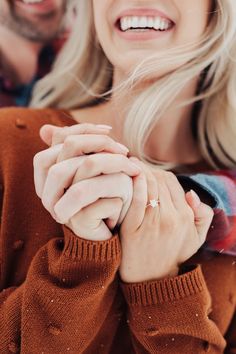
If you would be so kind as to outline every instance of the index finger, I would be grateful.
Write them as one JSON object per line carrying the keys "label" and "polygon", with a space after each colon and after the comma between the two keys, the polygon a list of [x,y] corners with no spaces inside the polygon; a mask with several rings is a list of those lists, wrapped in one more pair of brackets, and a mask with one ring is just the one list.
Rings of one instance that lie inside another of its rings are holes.
{"label": "index finger", "polygon": [[40,130],[40,136],[43,141],[49,146],[63,143],[66,138],[67,137],[71,135],[90,134],[98,134],[98,133],[108,135],[111,130],[113,128],[107,125],[97,125],[89,123],[82,123],[80,124],[76,124],[69,127],[60,127],[48,124],[44,125]]}

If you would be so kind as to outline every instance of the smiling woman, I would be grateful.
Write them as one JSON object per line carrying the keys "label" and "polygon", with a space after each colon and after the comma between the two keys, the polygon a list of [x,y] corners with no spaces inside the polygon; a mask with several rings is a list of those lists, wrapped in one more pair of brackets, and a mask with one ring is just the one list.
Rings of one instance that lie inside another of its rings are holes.
{"label": "smiling woman", "polygon": [[[99,4],[94,0],[93,3],[96,32],[100,43],[111,63],[119,68],[119,74],[123,73],[119,80],[124,80],[124,75],[131,74],[135,67],[143,60],[147,60],[149,56],[157,54],[165,53],[165,58],[168,54],[167,50],[187,45],[194,45],[194,40],[199,46],[199,38],[204,32],[209,18],[209,14],[211,7],[211,1],[206,1],[202,0],[198,3],[191,1],[191,5],[185,1],[181,1],[180,5],[176,6],[175,2],[168,3],[150,2],[148,4],[144,1],[137,5],[134,1],[129,4],[122,2],[115,4],[113,2],[105,1]],[[133,22],[138,24],[134,30],[132,27]],[[131,27],[122,30],[122,25]],[[177,61],[174,68],[176,68],[181,64]],[[153,23],[152,28],[148,27],[151,22]],[[159,27],[156,30],[154,24]],[[102,19],[107,18],[106,22]]]}

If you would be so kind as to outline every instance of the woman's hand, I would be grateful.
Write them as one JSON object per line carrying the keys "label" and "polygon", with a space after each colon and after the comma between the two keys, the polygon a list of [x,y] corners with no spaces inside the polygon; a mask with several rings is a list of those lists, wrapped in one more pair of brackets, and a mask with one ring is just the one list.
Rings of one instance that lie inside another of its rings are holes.
{"label": "woman's hand", "polygon": [[[211,208],[201,202],[197,195],[193,192],[185,194],[175,175],[169,172],[161,171],[151,172],[150,168],[136,159],[131,158],[136,164],[142,168],[142,173],[133,178],[133,199],[129,210],[121,226],[120,230],[122,249],[122,259],[120,269],[120,273],[121,279],[125,282],[139,282],[159,279],[168,276],[178,275],[178,271],[179,265],[195,254],[204,242],[213,216],[213,212]],[[149,204],[151,200],[158,200],[159,202],[157,208],[152,208]]]}
{"label": "woman's hand", "polygon": [[[131,177],[137,175],[141,170],[127,158],[127,149],[104,134],[104,127],[96,130],[96,126],[80,124],[74,127],[73,132],[79,135],[71,135],[72,127],[64,129],[57,128],[57,137],[60,137],[60,144],[55,145],[37,154],[34,159],[34,175],[36,191],[46,209],[51,213],[55,220],[70,227],[75,234],[86,239],[97,240],[109,239],[112,235],[111,230],[122,221],[131,203],[133,190]],[[48,129],[46,125],[44,131]],[[82,155],[86,153],[91,155]]]}

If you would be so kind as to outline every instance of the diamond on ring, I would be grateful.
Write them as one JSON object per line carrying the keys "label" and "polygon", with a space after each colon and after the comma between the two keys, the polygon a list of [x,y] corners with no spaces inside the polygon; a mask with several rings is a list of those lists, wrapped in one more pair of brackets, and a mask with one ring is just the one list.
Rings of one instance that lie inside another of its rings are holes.
{"label": "diamond on ring", "polygon": [[152,208],[156,208],[160,203],[159,199],[152,199],[151,201],[150,199],[149,205],[148,203],[146,207],[151,206]]}

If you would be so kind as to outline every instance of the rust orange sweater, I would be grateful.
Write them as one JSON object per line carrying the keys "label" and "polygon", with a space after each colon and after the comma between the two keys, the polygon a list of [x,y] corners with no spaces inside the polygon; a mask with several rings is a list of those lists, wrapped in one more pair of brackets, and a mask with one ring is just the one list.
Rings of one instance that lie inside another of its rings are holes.
{"label": "rust orange sweater", "polygon": [[161,280],[136,284],[121,284],[118,273],[121,251],[118,236],[114,236],[111,240],[102,242],[86,241],[76,236],[69,230],[58,225],[43,208],[34,191],[32,159],[35,153],[45,148],[38,135],[39,129],[45,122],[61,126],[74,124],[72,120],[63,112],[50,110],[5,109],[0,112],[0,204],[1,218],[0,241],[1,270],[0,287],[0,353],[43,354],[77,354],[81,353],[90,354],[163,353],[167,354],[236,353],[236,263],[233,257],[200,252],[187,262],[179,276]]}

